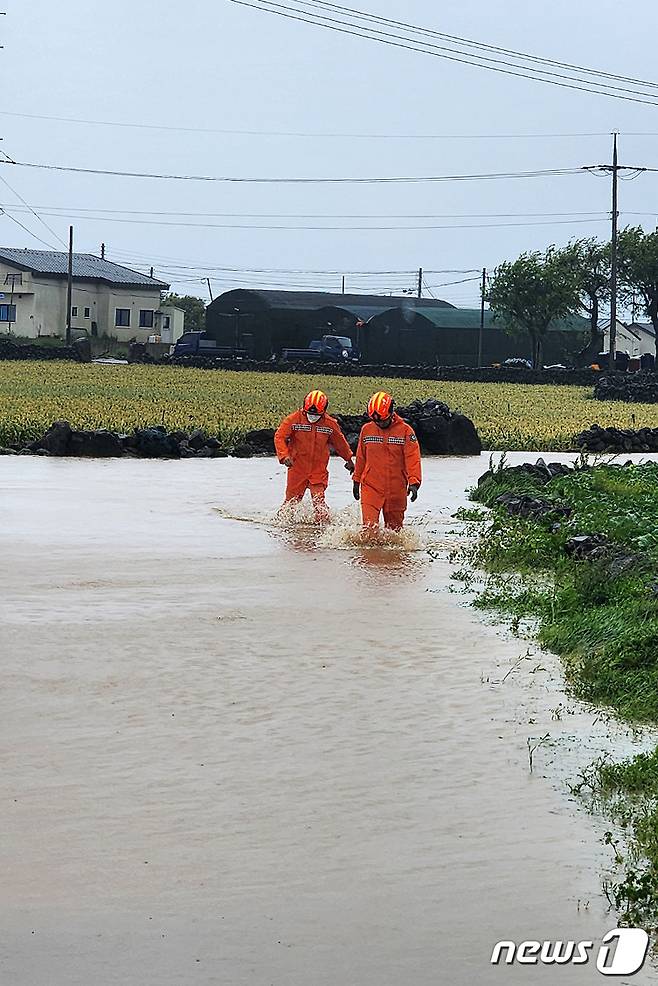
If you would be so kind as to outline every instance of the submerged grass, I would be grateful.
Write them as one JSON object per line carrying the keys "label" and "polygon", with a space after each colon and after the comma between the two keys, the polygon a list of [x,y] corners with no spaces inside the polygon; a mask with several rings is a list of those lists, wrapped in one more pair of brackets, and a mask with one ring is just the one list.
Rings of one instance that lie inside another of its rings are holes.
{"label": "submerged grass", "polygon": [[[481,528],[470,559],[489,576],[475,605],[496,610],[516,622],[532,619],[539,642],[562,657],[569,688],[578,698],[614,709],[619,716],[632,723],[658,725],[658,464],[587,466],[583,463],[567,476],[558,476],[546,483],[532,474],[506,469],[503,462],[473,493],[473,499],[492,508]],[[626,830],[628,841],[623,859],[625,878],[607,888],[611,900],[629,923],[658,926],[658,750],[618,764],[598,762],[580,785]],[[526,493],[571,509],[568,518],[547,512],[536,518],[512,517],[497,500],[502,492]],[[565,549],[569,538],[584,534],[606,535],[606,547],[593,558],[577,559]],[[620,850],[609,832],[608,842],[615,847],[618,863]]]}

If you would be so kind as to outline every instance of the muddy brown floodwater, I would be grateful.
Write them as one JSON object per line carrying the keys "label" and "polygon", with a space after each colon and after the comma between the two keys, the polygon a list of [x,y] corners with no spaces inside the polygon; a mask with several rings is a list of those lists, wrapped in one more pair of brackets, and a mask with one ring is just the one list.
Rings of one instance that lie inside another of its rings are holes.
{"label": "muddy brown floodwater", "polygon": [[[600,894],[600,874],[610,860],[600,842],[607,823],[587,813],[568,795],[567,780],[603,748],[624,754],[647,744],[564,696],[557,660],[543,654],[502,678],[528,646],[470,608],[449,579],[448,549],[461,541],[461,526],[450,517],[487,461],[483,459],[427,460],[425,486],[410,513],[411,537],[400,547],[355,548],[349,535],[355,513],[348,474],[333,462],[330,498],[340,521],[321,537],[312,528],[280,529],[269,520],[282,492],[282,470],[272,460],[92,461],[9,458],[0,461],[2,693],[0,980],[12,986],[207,986],[415,986],[526,983],[594,984],[603,980],[592,964],[578,967],[492,967],[488,959],[498,939],[598,939],[617,923]],[[527,740],[547,734],[551,741],[536,752],[534,774],[528,770]],[[645,970],[633,982],[650,982]]]}

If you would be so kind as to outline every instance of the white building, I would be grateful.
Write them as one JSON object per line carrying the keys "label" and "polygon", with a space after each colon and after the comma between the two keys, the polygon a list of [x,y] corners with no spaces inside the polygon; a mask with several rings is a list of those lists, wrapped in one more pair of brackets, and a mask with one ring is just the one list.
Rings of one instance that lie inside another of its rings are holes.
{"label": "white building", "polygon": [[[162,292],[169,290],[169,284],[90,254],[73,254],[71,325],[73,336],[112,336],[122,342],[133,341],[145,342],[152,336],[159,336],[162,342],[174,343],[184,331],[184,311],[161,303]],[[12,332],[16,335],[32,338],[43,336],[65,336],[68,260],[67,252],[11,248],[0,248],[0,333]]]}
{"label": "white building", "polygon": [[[626,324],[618,320],[616,331],[616,350],[628,353],[631,358],[637,358],[647,353],[655,355],[656,351],[656,344],[652,323],[635,323]],[[604,340],[604,351],[609,352],[610,336],[610,321],[603,326]]]}

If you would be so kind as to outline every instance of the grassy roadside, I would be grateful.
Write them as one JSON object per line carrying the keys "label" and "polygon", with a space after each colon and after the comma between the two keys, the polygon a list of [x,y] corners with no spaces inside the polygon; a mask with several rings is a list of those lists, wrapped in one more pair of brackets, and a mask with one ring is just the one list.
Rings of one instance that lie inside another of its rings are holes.
{"label": "grassy roadside", "polygon": [[[540,644],[562,656],[568,687],[580,699],[613,709],[624,721],[658,726],[658,463],[629,466],[601,465],[590,468],[584,463],[567,474],[549,478],[546,473],[503,468],[492,471],[473,493],[473,499],[493,509],[479,518],[470,561],[488,575],[476,605],[499,612],[514,623],[531,619]],[[658,926],[658,751],[616,765],[602,760],[589,767],[573,787],[625,829],[624,847],[608,836],[625,876],[606,890],[627,923]]]}

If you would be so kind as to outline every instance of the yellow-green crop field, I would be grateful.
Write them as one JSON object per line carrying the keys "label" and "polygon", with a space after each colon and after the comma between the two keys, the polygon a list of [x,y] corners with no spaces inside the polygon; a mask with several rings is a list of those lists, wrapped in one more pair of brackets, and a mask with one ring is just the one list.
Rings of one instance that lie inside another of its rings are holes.
{"label": "yellow-green crop field", "polygon": [[247,430],[277,425],[282,416],[298,406],[304,393],[319,387],[330,395],[330,411],[349,413],[362,411],[373,390],[388,389],[401,405],[417,398],[437,397],[473,419],[486,449],[509,450],[558,450],[571,448],[574,435],[594,422],[603,426],[634,427],[658,427],[658,406],[594,401],[589,387],[419,381],[379,378],[324,377],[312,375],[198,370],[186,368],[91,364],[52,361],[8,362],[0,362],[0,445],[39,438],[54,420],[65,418],[76,428],[104,428],[127,432],[138,426],[164,424],[169,430],[202,428],[229,444]]}

